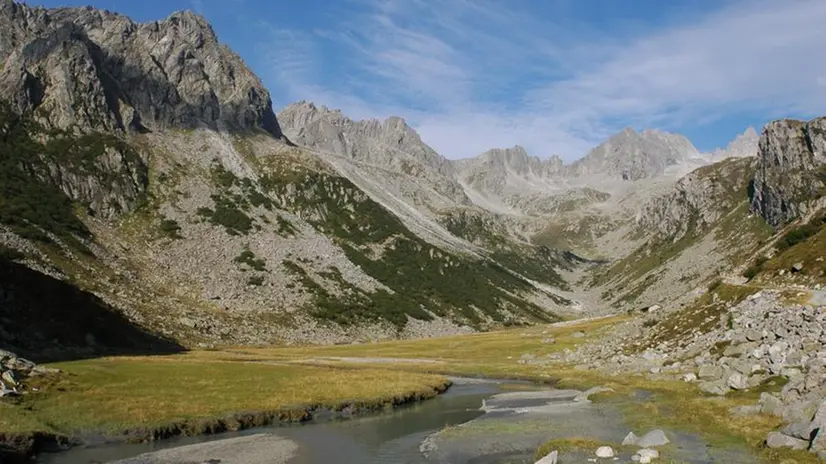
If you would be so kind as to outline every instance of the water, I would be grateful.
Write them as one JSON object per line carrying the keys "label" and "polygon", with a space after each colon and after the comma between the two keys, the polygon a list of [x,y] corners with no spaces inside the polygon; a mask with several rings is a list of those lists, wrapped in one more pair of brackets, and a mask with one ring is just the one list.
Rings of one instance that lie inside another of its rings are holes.
{"label": "water", "polygon": [[[98,464],[131,457],[155,450],[267,432],[289,439],[298,444],[298,453],[288,464],[531,464],[535,448],[550,438],[588,437],[607,444],[620,442],[629,430],[620,411],[610,404],[592,405],[571,401],[578,392],[546,389],[523,384],[517,389],[525,392],[491,396],[510,389],[506,383],[471,381],[467,379],[457,379],[449,391],[435,398],[390,412],[344,420],[323,421],[292,425],[282,425],[237,432],[195,437],[182,437],[153,443],[133,444],[112,444],[72,449],[61,453],[40,455],[35,462],[41,464]],[[711,447],[699,436],[683,432],[669,431],[672,441],[667,450],[668,458],[692,464],[750,464],[756,461],[744,447],[724,448]],[[593,451],[573,451],[560,458],[569,463],[588,463]],[[628,399],[635,403],[657,400],[649,395],[639,394]],[[632,456],[626,452],[621,462],[628,462]],[[480,409],[486,399],[488,414]],[[423,455],[421,447],[427,448],[430,456]],[[463,425],[442,431],[448,426]],[[637,430],[639,436],[646,431]]]}
{"label": "water", "polygon": [[42,454],[34,461],[39,464],[96,464],[135,456],[150,451],[224,438],[228,438],[264,432],[272,432],[299,443],[299,452],[289,464],[316,464],[333,462],[343,464],[416,464],[429,462],[422,455],[418,447],[426,436],[447,426],[460,424],[478,417],[484,413],[480,409],[483,399],[501,391],[501,384],[490,382],[469,384],[457,383],[444,394],[430,400],[377,415],[357,417],[353,419],[269,427],[236,432],[194,437],[183,437],[151,443],[131,444],[113,444],[82,448],[78,447],[59,453]]}

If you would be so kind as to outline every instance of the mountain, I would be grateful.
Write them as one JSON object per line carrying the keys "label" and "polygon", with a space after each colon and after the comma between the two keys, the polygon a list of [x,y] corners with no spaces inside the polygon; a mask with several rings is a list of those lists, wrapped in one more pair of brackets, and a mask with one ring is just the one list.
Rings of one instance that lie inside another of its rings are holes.
{"label": "mountain", "polygon": [[[0,282],[3,292],[31,292],[27,285],[48,281],[65,293],[69,287],[87,296],[66,307],[46,299],[13,297],[1,310],[3,343],[18,352],[87,353],[117,348],[101,323],[88,324],[88,334],[62,333],[53,325],[39,324],[31,316],[62,321],[61,311],[75,311],[92,321],[117,313],[124,343],[193,346],[307,342],[326,343],[394,337],[418,337],[559,319],[560,315],[579,311],[563,295],[569,286],[560,275],[584,263],[577,256],[505,237],[489,250],[449,231],[441,211],[463,206],[470,214],[449,224],[458,231],[477,213],[453,178],[453,166],[427,146],[400,118],[358,123],[305,103],[282,113],[288,130],[282,131],[267,91],[236,54],[220,43],[209,23],[192,12],[178,12],[161,21],[137,23],[124,16],[91,8],[36,8],[4,0],[0,4],[0,146],[0,275],[17,275],[21,265],[35,273],[26,279]],[[298,147],[283,134],[295,136]]]}
{"label": "mountain", "polygon": [[[139,24],[122,15],[92,8],[47,9],[1,0],[0,15],[0,295],[11,295],[0,309],[0,341],[17,352],[85,353],[138,350],[142,345],[172,351],[187,347],[279,343],[339,343],[401,337],[424,337],[602,314],[654,304],[675,305],[690,298],[712,279],[746,264],[780,231],[810,217],[823,208],[823,121],[780,121],[767,125],[758,141],[749,129],[724,150],[700,154],[685,137],[653,130],[624,129],[572,164],[531,156],[520,146],[488,151],[472,159],[449,161],[432,148],[402,118],[356,121],[337,111],[305,101],[291,104],[275,114],[269,93],[236,54],[221,44],[208,22],[192,12],[177,12],[160,21]],[[36,294],[38,287],[53,288],[68,304]]]}

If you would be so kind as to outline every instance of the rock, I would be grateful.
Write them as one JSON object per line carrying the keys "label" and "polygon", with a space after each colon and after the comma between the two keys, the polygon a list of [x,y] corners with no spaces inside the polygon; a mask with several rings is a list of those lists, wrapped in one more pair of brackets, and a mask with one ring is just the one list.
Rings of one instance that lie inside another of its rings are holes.
{"label": "rock", "polygon": [[727,380],[727,386],[735,390],[744,390],[749,388],[747,377],[739,373],[735,372],[730,375]]}
{"label": "rock", "polygon": [[811,448],[816,451],[826,451],[826,400],[823,400],[818,407],[811,422],[811,426],[814,431],[814,436],[812,437]]}
{"label": "rock", "polygon": [[634,445],[636,445],[639,439],[633,432],[629,432],[623,440],[622,443],[623,446]]}
{"label": "rock", "polygon": [[10,370],[5,370],[0,375],[0,379],[8,386],[12,387],[16,387],[19,385],[19,381],[17,377],[14,372]]}
{"label": "rock", "polygon": [[810,442],[814,437],[814,435],[817,430],[817,426],[811,421],[806,421],[804,422],[795,422],[784,427],[781,431],[784,435],[791,437],[796,438]]}
{"label": "rock", "polygon": [[7,397],[18,396],[18,392],[14,390],[8,389],[4,387],[0,386],[0,397]]}
{"label": "rock", "polygon": [[748,341],[759,341],[763,339],[764,338],[762,333],[758,331],[753,329],[750,329],[745,332],[745,336]]}
{"label": "rock", "polygon": [[534,463],[535,464],[557,464],[558,460],[558,451],[554,450],[539,460]]}
{"label": "rock", "polygon": [[723,375],[723,369],[716,365],[710,364],[700,366],[698,373],[698,378],[705,380],[713,380],[721,378]]}
{"label": "rock", "polygon": [[693,382],[697,380],[697,375],[692,372],[688,372],[690,373],[686,373],[683,377],[683,380],[686,382]]}
{"label": "rock", "polygon": [[792,265],[791,270],[794,272],[798,272],[802,271],[804,266],[802,262],[797,262]]}
{"label": "rock", "polygon": [[711,382],[702,382],[698,384],[699,389],[703,392],[708,394],[720,396],[724,395],[729,392],[729,388],[726,382],[722,380],[718,380]]}
{"label": "rock", "polygon": [[636,445],[644,448],[648,448],[667,445],[670,441],[666,436],[663,430],[659,429],[654,430],[650,431],[643,436],[637,441]]}
{"label": "rock", "polygon": [[543,338],[541,341],[541,343],[546,344],[554,344],[555,342],[555,338],[551,337],[546,337],[548,338]]}
{"label": "rock", "polygon": [[611,458],[615,456],[615,453],[612,447],[608,446],[602,446],[597,449],[595,453],[598,458]]}
{"label": "rock", "polygon": [[575,397],[573,401],[576,402],[589,401],[589,397],[594,394],[604,392],[613,392],[614,390],[609,388],[598,386],[599,387],[594,387],[587,390],[581,393]]}
{"label": "rock", "polygon": [[768,434],[765,443],[768,448],[789,448],[797,450],[803,450],[807,449],[809,445],[808,441],[788,436],[780,432],[774,431]]}
{"label": "rock", "polygon": [[581,331],[577,331],[572,334],[572,338],[577,338],[575,339],[583,338],[585,337],[585,333]]}
{"label": "rock", "polygon": [[659,458],[659,451],[655,449],[648,448],[644,448],[637,451],[634,455],[640,456],[642,463],[642,459],[648,458],[648,462],[655,459]]}

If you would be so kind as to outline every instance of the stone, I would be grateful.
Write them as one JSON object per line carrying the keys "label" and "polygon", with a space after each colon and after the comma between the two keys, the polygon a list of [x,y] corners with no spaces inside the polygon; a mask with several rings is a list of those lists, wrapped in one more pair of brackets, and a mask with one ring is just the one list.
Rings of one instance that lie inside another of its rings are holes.
{"label": "stone", "polygon": [[760,332],[754,329],[750,329],[745,332],[745,338],[750,341],[758,341],[763,339],[764,338],[762,332]]}
{"label": "stone", "polygon": [[623,440],[622,443],[623,446],[636,445],[639,439],[633,432],[629,432]]}
{"label": "stone", "polygon": [[781,431],[784,435],[804,440],[808,442],[814,438],[814,432],[816,432],[817,428],[812,421],[807,421],[803,422],[795,422],[784,427]]}
{"label": "stone", "polygon": [[597,449],[595,453],[598,458],[611,458],[615,456],[615,453],[612,447],[608,446],[602,446]]}
{"label": "stone", "polygon": [[554,450],[545,456],[534,463],[535,464],[557,464],[558,460],[558,451]]}
{"label": "stone", "polygon": [[730,390],[726,382],[722,380],[718,380],[711,382],[700,382],[697,387],[703,392],[708,394],[720,396],[725,395]]}
{"label": "stone", "polygon": [[637,441],[636,445],[643,448],[650,448],[659,446],[663,446],[671,442],[666,436],[664,431],[660,429],[656,429],[651,431],[650,431],[644,435]]}
{"label": "stone", "polygon": [[658,450],[650,448],[644,448],[639,450],[636,453],[634,453],[642,458],[648,457],[651,460],[659,458],[660,455]]}
{"label": "stone", "polygon": [[10,370],[5,370],[0,375],[0,379],[8,386],[12,387],[16,387],[19,385],[19,381],[17,377],[14,372]]}
{"label": "stone", "polygon": [[571,335],[573,339],[574,338],[579,339],[579,338],[583,338],[585,337],[585,333],[582,331],[576,331]]}
{"label": "stone", "polygon": [[799,272],[803,270],[804,266],[802,262],[797,262],[792,265],[791,270],[794,272]]}
{"label": "stone", "polygon": [[738,390],[746,390],[749,386],[747,377],[737,372],[730,374],[727,380],[727,384],[731,389]]}
{"label": "stone", "polygon": [[710,364],[700,366],[698,373],[698,378],[705,380],[713,380],[721,378],[723,375],[723,369],[718,366]]}
{"label": "stone", "polygon": [[686,382],[693,382],[697,380],[697,376],[695,373],[691,372],[688,373],[687,373],[683,376],[683,380]]}
{"label": "stone", "polygon": [[774,431],[768,434],[765,442],[767,447],[772,448],[789,448],[797,450],[805,450],[810,446],[808,441],[788,436],[780,432]]}

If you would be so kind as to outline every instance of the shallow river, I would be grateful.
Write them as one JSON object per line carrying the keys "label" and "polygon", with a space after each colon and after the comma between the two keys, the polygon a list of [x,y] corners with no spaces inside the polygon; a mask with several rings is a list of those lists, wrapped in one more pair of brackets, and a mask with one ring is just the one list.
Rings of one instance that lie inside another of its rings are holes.
{"label": "shallow river", "polygon": [[[39,456],[35,462],[42,464],[98,464],[137,456],[148,452],[229,438],[269,433],[288,439],[298,445],[297,453],[286,463],[294,464],[530,464],[536,447],[548,439],[556,437],[586,437],[617,444],[628,431],[621,414],[615,408],[571,401],[578,392],[546,389],[532,385],[455,379],[454,385],[444,394],[430,400],[385,413],[342,420],[275,426],[238,432],[195,437],[184,437],[144,444],[112,444],[72,449],[64,452]],[[745,449],[715,449],[696,436],[669,432],[673,440],[667,455],[681,463],[702,464],[716,463],[749,464],[755,462]],[[591,453],[561,457],[560,463],[589,462]],[[620,458],[619,462],[631,462],[629,454]],[[222,464],[236,464],[225,458]]]}

